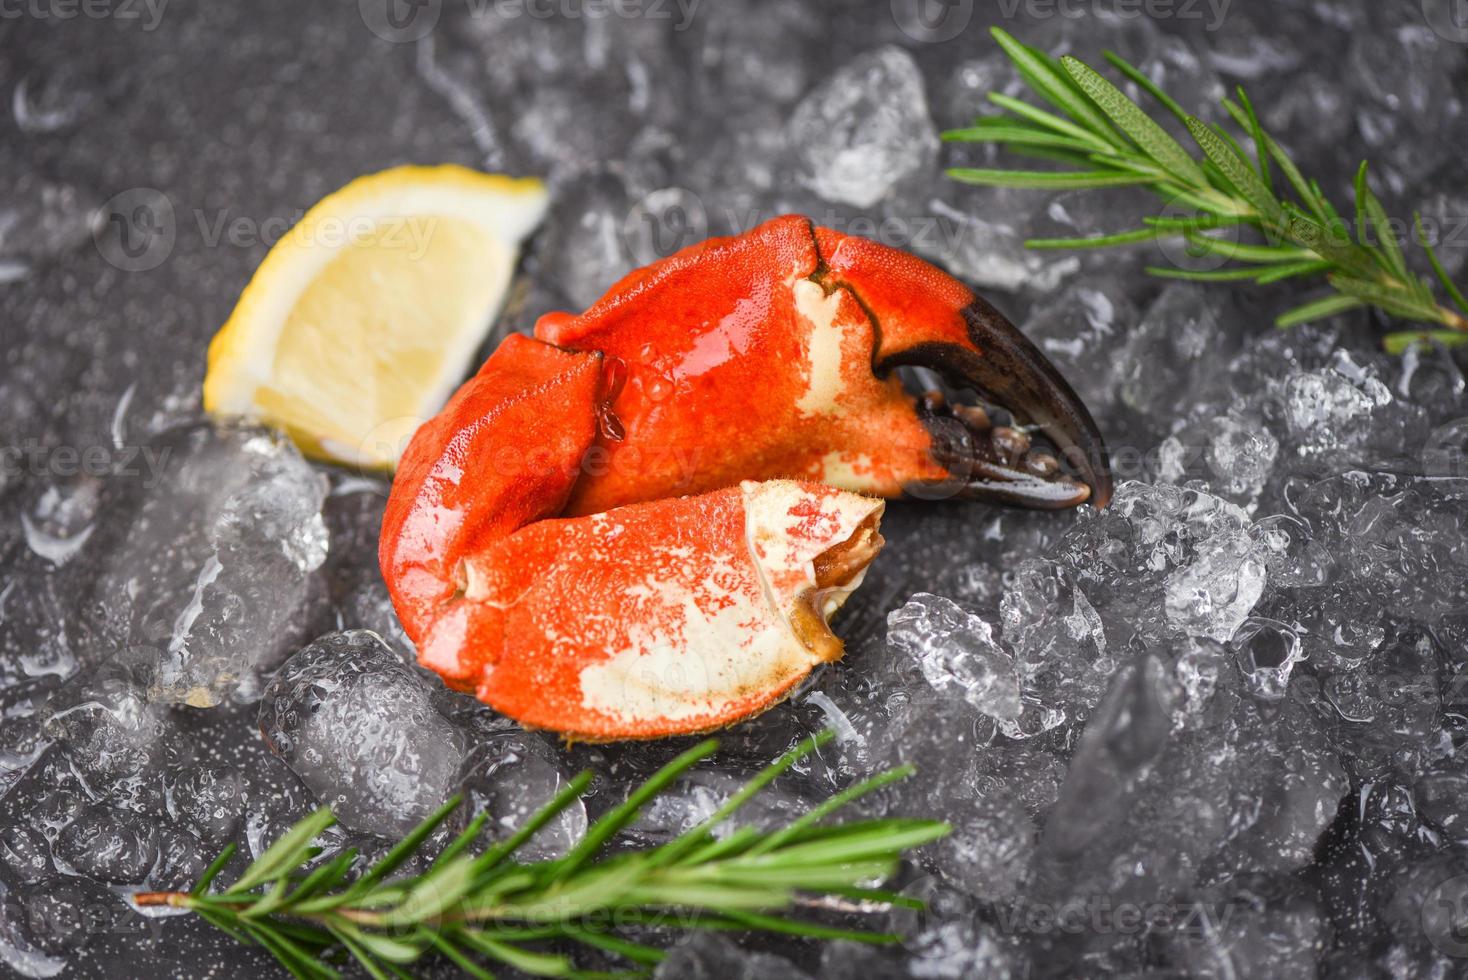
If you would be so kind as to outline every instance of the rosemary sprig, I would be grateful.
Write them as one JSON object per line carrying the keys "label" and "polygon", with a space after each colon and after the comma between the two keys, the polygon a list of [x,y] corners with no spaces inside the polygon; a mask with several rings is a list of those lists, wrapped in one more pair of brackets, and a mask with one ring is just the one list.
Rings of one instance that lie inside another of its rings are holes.
{"label": "rosemary sprig", "polygon": [[[1362,162],[1355,179],[1355,237],[1315,180],[1307,180],[1278,141],[1265,132],[1243,87],[1221,104],[1254,147],[1251,155],[1228,130],[1193,117],[1150,78],[1114,53],[1106,52],[1109,63],[1174,116],[1202,152],[1199,158],[1111,81],[1075,57],[1054,58],[995,27],[993,35],[1031,89],[1055,112],[996,93],[989,98],[1006,112],[979,119],[973,127],[945,132],[945,141],[995,143],[1017,153],[1068,163],[1072,169],[1038,170],[955,168],[947,172],[957,180],[984,185],[1055,190],[1130,185],[1147,187],[1172,204],[1191,210],[1190,216],[1145,218],[1142,228],[1097,237],[1030,240],[1026,245],[1035,249],[1098,248],[1180,237],[1198,254],[1213,254],[1233,264],[1212,270],[1148,267],[1153,276],[1209,282],[1252,281],[1262,284],[1323,275],[1332,292],[1279,315],[1280,328],[1365,306],[1437,328],[1393,332],[1383,340],[1394,353],[1423,338],[1450,344],[1468,343],[1468,301],[1449,277],[1423,229],[1420,214],[1414,216],[1415,233],[1447,298],[1440,301],[1430,279],[1412,274],[1385,210],[1368,183],[1368,163]],[[1247,245],[1217,233],[1255,228],[1264,242]]]}
{"label": "rosemary sprig", "polygon": [[786,915],[802,893],[890,903],[894,897],[871,886],[892,874],[904,851],[946,835],[948,825],[931,820],[887,819],[820,825],[833,811],[865,793],[910,774],[911,767],[896,768],[855,786],[777,831],[762,833],[746,827],[719,839],[712,832],[773,779],[832,737],[828,731],[806,740],[759,773],[723,807],[700,825],[658,848],[604,854],[606,843],[635,819],[643,806],[690,768],[714,753],[718,741],[708,740],[678,756],[593,825],[571,852],[556,860],[521,865],[512,858],[519,847],[586,790],[592,775],[585,771],[506,840],[472,854],[485,822],[482,815],[449,843],[422,874],[391,876],[422,851],[426,841],[461,802],[452,798],[363,873],[353,877],[356,854],[350,849],[311,868],[323,851],[312,843],[335,819],[323,808],[303,819],[258,857],[229,888],[210,890],[235,850],[226,847],[190,892],[151,892],[132,896],[136,905],[186,908],[241,942],[262,945],[296,978],[323,980],[338,977],[337,962],[352,958],[376,979],[409,977],[408,967],[428,955],[440,955],[474,978],[491,977],[485,963],[500,963],[537,976],[587,977],[561,949],[579,945],[614,954],[631,964],[626,976],[644,975],[663,958],[662,950],[620,936],[615,929],[631,925],[759,931],[880,943],[897,941],[894,935],[835,927]]}

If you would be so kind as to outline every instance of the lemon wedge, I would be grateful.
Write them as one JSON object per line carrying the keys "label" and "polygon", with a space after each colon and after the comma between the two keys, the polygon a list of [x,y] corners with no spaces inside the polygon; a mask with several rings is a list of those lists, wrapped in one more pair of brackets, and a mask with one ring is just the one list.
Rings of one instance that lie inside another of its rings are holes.
{"label": "lemon wedge", "polygon": [[404,166],[361,177],[320,201],[271,249],[242,293],[232,315],[210,343],[204,390],[204,409],[214,415],[253,418],[285,429],[308,455],[367,468],[392,469],[415,428],[439,410],[462,379],[505,302],[522,243],[544,217],[549,197],[540,180],[493,175],[448,165],[431,167]]}

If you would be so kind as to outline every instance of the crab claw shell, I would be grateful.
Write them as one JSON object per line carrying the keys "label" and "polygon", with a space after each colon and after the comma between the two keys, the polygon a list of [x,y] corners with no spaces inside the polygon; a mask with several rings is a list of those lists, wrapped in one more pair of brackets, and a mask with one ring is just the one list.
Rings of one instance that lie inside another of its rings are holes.
{"label": "crab claw shell", "polygon": [[420,644],[420,661],[525,726],[552,729],[581,740],[642,739],[715,730],[780,701],[815,665],[841,657],[842,645],[825,623],[856,587],[883,542],[877,530],[884,502],[818,484],[779,481],[751,482],[694,497],[654,501],[581,518],[539,521],[464,559],[462,590]]}
{"label": "crab claw shell", "polygon": [[1014,464],[1000,446],[992,445],[989,432],[932,423],[943,415],[926,417],[934,440],[933,455],[961,484],[959,491],[967,497],[1041,509],[1068,507],[1087,502],[1103,508],[1112,496],[1113,482],[1103,437],[1083,402],[1043,353],[996,309],[956,279],[912,255],[869,240],[823,228],[814,229],[823,264],[819,277],[827,287],[853,290],[878,325],[879,341],[872,363],[879,375],[904,364],[936,369],[950,384],[975,390],[1021,419],[1038,427],[1079,475],[1079,482],[1037,467],[1028,469]]}

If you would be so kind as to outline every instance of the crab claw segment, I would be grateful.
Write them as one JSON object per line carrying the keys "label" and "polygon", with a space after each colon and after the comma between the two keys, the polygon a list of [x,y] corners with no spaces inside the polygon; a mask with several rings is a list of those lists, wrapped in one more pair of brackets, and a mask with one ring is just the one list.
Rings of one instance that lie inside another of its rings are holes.
{"label": "crab claw segment", "polygon": [[419,428],[402,456],[386,511],[379,544],[379,561],[402,622],[412,638],[456,629],[469,636],[467,622],[441,623],[445,604],[463,585],[462,558],[532,522],[560,512],[581,472],[582,459],[597,437],[596,411],[601,391],[601,355],[565,351],[513,334],[451,399],[442,412]]}
{"label": "crab claw segment", "polygon": [[843,647],[826,624],[857,585],[882,543],[878,528],[883,502],[818,484],[785,481],[749,482],[699,496],[653,500],[579,518],[557,519],[584,471],[609,391],[600,354],[567,351],[512,335],[434,420],[419,428],[403,457],[384,518],[379,555],[389,592],[423,665],[521,723],[591,740],[658,737],[720,728],[777,702],[817,664],[839,658]]}
{"label": "crab claw segment", "polygon": [[862,238],[818,227],[814,232],[823,262],[822,281],[829,287],[843,287],[854,291],[879,327],[872,367],[880,374],[905,364],[934,368],[951,384],[972,389],[1022,420],[1036,425],[1076,470],[1083,483],[1057,477],[1043,464],[1018,465],[1011,434],[982,426],[944,424],[936,420],[968,419],[932,409],[924,413],[934,435],[933,455],[961,482],[966,496],[1037,508],[1072,507],[1088,500],[1100,508],[1111,499],[1112,481],[1103,438],[1080,398],[1039,349],[991,305],[954,278],[914,256]]}
{"label": "crab claw segment", "polygon": [[882,542],[877,530],[883,502],[815,484],[768,480],[692,497],[632,505],[593,516],[535,523],[467,562],[468,584],[462,602],[485,610],[476,628],[473,687],[479,699],[528,726],[553,729],[586,741],[649,738],[713,730],[778,703],[817,664],[839,658],[843,648],[826,621],[858,585]]}
{"label": "crab claw segment", "polygon": [[[538,339],[573,349],[602,351],[624,380],[610,407],[622,427],[597,445],[610,461],[606,472],[577,484],[567,512],[584,515],[640,500],[711,490],[748,478],[796,477],[883,496],[961,494],[1025,506],[1050,508],[1108,500],[1111,486],[1102,439],[1083,405],[1045,357],[996,311],[953,278],[922,260],[879,244],[821,228],[798,216],[784,216],[733,237],[707,240],[626,276],[583,315],[548,314],[535,325]],[[1063,473],[1052,457],[1015,450],[1022,432],[962,425],[963,416],[920,409],[892,369],[907,364],[937,368],[956,385],[977,389],[1044,432],[1081,478]]]}

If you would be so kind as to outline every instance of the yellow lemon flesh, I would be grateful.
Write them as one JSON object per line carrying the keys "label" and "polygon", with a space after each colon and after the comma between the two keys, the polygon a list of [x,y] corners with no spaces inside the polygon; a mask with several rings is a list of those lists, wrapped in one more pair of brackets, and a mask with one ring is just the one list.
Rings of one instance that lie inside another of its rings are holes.
{"label": "yellow lemon flesh", "polygon": [[521,243],[543,219],[548,197],[540,181],[486,174],[455,166],[401,167],[360,178],[318,203],[269,252],[209,348],[203,405],[213,415],[253,418],[285,429],[309,455],[368,468],[391,468],[417,426],[438,411],[468,371],[472,357],[488,335],[508,293]]}

